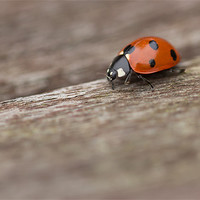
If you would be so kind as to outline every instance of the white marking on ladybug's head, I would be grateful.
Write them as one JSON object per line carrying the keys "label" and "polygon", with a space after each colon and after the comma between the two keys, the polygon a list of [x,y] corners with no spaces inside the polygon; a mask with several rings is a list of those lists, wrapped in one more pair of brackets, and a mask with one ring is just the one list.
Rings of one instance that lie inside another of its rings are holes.
{"label": "white marking on ladybug's head", "polygon": [[118,77],[122,77],[125,76],[125,73],[123,69],[121,68],[120,67],[117,71],[118,73]]}
{"label": "white marking on ladybug's head", "polygon": [[113,72],[111,70],[110,74],[112,77]]}
{"label": "white marking on ladybug's head", "polygon": [[119,55],[123,55],[124,53],[125,52],[121,51],[120,50]]}
{"label": "white marking on ladybug's head", "polygon": [[131,55],[127,54],[125,55],[128,61],[129,61],[130,57],[130,56]]}
{"label": "white marking on ladybug's head", "polygon": [[107,74],[109,71],[109,67],[107,70]]}
{"label": "white marking on ladybug's head", "polygon": [[107,79],[110,81],[112,81],[112,78],[110,76],[106,75]]}

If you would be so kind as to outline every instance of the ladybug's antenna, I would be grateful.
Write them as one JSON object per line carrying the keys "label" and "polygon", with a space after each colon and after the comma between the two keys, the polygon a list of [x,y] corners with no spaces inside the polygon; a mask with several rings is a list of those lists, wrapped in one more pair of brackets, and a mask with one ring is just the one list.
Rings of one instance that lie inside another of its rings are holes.
{"label": "ladybug's antenna", "polygon": [[115,89],[113,81],[110,81],[112,86],[113,91]]}
{"label": "ladybug's antenna", "polygon": [[110,77],[106,74],[98,72],[97,73],[97,74],[101,74],[105,76],[106,76],[109,81],[112,81],[111,77]]}

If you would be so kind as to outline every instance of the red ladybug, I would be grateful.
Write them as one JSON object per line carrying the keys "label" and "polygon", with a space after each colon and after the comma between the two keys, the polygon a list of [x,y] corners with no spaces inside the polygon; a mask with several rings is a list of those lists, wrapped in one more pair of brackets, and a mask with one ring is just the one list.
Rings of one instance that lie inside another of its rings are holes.
{"label": "red ladybug", "polygon": [[114,85],[112,81],[118,77],[126,77],[125,83],[128,83],[132,74],[135,73],[137,77],[142,79],[150,85],[153,90],[152,84],[146,79],[141,74],[150,74],[171,68],[179,63],[180,59],[180,56],[178,52],[170,43],[165,40],[161,38],[155,37],[144,37],[136,40],[132,42],[122,49],[119,53],[114,59],[107,71],[107,79],[112,83],[112,87],[114,90]]}

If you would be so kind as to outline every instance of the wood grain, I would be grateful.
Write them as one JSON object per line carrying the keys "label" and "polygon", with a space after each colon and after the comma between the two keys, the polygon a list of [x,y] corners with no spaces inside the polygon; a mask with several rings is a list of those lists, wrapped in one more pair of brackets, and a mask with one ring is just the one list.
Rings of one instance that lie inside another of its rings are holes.
{"label": "wood grain", "polygon": [[[199,56],[200,48],[200,5],[199,1],[94,1],[1,1],[0,6],[0,102],[0,199],[7,199],[160,199],[199,199],[200,173],[200,141],[199,137],[200,129],[200,60]],[[116,90],[113,91],[104,76],[97,73],[105,73],[107,67],[118,51],[126,44],[138,37],[152,35],[163,37],[172,43],[180,52],[182,56],[182,66],[187,68],[185,73],[179,74],[166,73],[153,75],[148,78],[155,87],[155,92],[150,91],[149,86],[133,77],[131,85],[125,86],[121,80],[116,82]]]}
{"label": "wood grain", "polygon": [[184,73],[174,76],[154,77],[150,79],[155,86],[155,92],[150,91],[149,86],[140,81],[134,82],[128,86],[123,85],[119,82],[116,90],[112,90],[106,80],[103,79],[60,89],[48,93],[10,100],[2,102],[0,108],[0,141],[1,152],[0,181],[1,185],[0,194],[1,198],[65,198],[69,199],[74,198],[80,199],[93,198],[107,199],[142,198],[158,199],[165,198],[193,198],[200,195],[198,187],[200,183],[199,169],[200,165],[199,155],[200,149],[199,131],[200,105],[200,61],[197,66],[197,59],[194,63],[191,59],[190,64],[195,63],[196,67],[189,69]]}

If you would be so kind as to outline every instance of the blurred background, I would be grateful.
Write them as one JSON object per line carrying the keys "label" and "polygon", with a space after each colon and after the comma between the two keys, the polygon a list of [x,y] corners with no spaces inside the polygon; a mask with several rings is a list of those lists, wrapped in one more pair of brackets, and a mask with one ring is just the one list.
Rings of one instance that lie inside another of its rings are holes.
{"label": "blurred background", "polygon": [[21,96],[25,96],[48,91],[58,88],[90,81],[105,77],[99,73],[104,73],[115,55],[123,46],[139,37],[148,36],[159,36],[164,38],[173,44],[180,52],[183,60],[192,58],[199,54],[200,50],[200,28],[199,24],[200,18],[200,1],[146,1],[83,1],[1,1],[0,4],[0,72],[0,100],[4,100]]}

